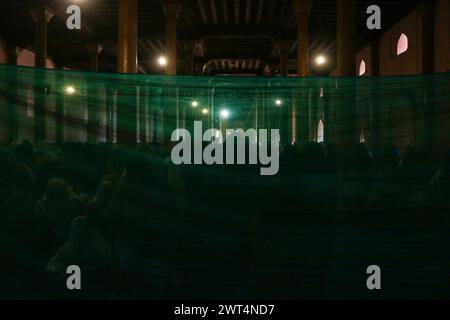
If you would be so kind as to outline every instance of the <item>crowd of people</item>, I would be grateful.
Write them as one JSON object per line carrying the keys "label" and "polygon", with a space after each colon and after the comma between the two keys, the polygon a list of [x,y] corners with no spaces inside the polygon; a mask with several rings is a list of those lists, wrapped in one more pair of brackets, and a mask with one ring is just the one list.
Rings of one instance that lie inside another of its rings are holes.
{"label": "crowd of people", "polygon": [[[94,145],[71,143],[60,145],[25,141],[0,148],[0,214],[1,298],[108,298],[176,299],[181,298],[293,298],[360,297],[368,294],[365,282],[367,265],[378,264],[385,266],[391,296],[449,295],[450,284],[446,281],[421,278],[423,274],[446,274],[448,263],[450,188],[450,154],[439,161],[412,145],[402,156],[394,146],[386,146],[377,154],[371,154],[363,143],[340,155],[332,143],[311,143],[284,147],[281,153],[279,174],[275,176],[259,176],[259,167],[250,165],[216,166],[199,165],[175,166],[170,162],[170,150],[157,144],[141,145],[133,149],[107,144]],[[82,290],[68,290],[66,283],[69,265],[78,265],[82,271]],[[420,281],[429,291],[410,291]]]}

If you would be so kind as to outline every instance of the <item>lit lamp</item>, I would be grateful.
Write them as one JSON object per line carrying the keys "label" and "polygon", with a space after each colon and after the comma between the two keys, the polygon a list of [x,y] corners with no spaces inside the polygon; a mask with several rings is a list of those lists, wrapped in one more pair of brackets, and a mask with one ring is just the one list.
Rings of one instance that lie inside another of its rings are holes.
{"label": "lit lamp", "polygon": [[162,67],[163,67],[167,65],[167,59],[163,56],[162,56],[158,58],[158,64]]}
{"label": "lit lamp", "polygon": [[228,119],[230,115],[230,114],[229,110],[225,109],[223,109],[220,111],[220,115],[222,119]]}
{"label": "lit lamp", "polygon": [[195,108],[198,107],[199,104],[198,101],[192,101],[191,105],[193,105],[191,106]]}
{"label": "lit lamp", "polygon": [[207,115],[209,112],[209,110],[205,108],[203,109],[202,110],[202,114]]}
{"label": "lit lamp", "polygon": [[282,104],[282,100],[278,99],[275,101],[276,106],[281,106]]}
{"label": "lit lamp", "polygon": [[315,60],[315,63],[320,66],[321,66],[327,63],[327,59],[326,58],[324,55],[318,55]]}
{"label": "lit lamp", "polygon": [[65,89],[65,93],[69,95],[73,95],[77,92],[76,91],[75,87],[71,86],[67,86]]}

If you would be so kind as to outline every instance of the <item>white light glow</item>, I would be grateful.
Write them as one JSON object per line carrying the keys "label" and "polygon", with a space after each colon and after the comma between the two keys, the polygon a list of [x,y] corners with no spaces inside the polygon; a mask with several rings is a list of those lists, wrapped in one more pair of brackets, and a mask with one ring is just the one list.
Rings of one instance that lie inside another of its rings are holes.
{"label": "white light glow", "polygon": [[191,105],[193,106],[191,107],[195,107],[193,108],[198,107],[199,104],[198,101],[192,101]]}
{"label": "white light glow", "polygon": [[277,99],[275,102],[275,103],[277,106],[281,106],[283,102],[281,101],[283,100]]}
{"label": "white light glow", "polygon": [[209,110],[205,108],[203,110],[202,108],[202,113],[205,115],[209,113]]}
{"label": "white light glow", "polygon": [[71,95],[75,94],[76,92],[76,91],[75,87],[71,86],[67,86],[65,89],[66,94]]}
{"label": "white light glow", "polygon": [[229,110],[225,109],[222,109],[220,112],[220,114],[221,118],[225,119],[229,118],[230,114]]}
{"label": "white light glow", "polygon": [[160,58],[159,56],[158,63],[160,66],[166,66],[167,64],[167,59],[163,56],[161,56]]}
{"label": "white light glow", "polygon": [[317,56],[315,60],[316,64],[320,66],[325,64],[327,61],[326,57],[322,55],[318,55],[320,56]]}

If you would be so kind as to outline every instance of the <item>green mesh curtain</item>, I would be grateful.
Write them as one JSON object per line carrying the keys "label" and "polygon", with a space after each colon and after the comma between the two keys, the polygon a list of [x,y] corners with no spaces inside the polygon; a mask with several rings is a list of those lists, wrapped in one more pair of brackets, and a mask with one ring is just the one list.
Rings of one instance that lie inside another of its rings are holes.
{"label": "green mesh curtain", "polygon": [[410,144],[425,146],[446,143],[449,132],[448,100],[450,92],[450,74],[415,76],[359,78],[305,78],[207,77],[136,75],[49,70],[8,66],[0,66],[1,106],[1,132],[2,142],[27,139],[32,141],[63,142],[108,142],[126,144],[157,142],[167,144],[175,127],[191,129],[194,121],[202,121],[204,130],[211,127],[219,129],[233,128],[280,129],[282,144],[310,141],[365,142],[373,150],[387,143],[402,148]]}
{"label": "green mesh curtain", "polygon": [[[386,153],[372,167],[367,150],[361,150],[346,158],[345,171],[330,147],[333,141],[337,147],[363,142],[375,155],[386,146],[395,146],[404,151],[408,145],[417,145],[429,155],[442,155],[450,140],[450,74],[394,77],[352,78],[306,78],[210,77],[131,75],[38,69],[0,65],[0,140],[7,148],[0,148],[0,297],[13,298],[75,297],[80,294],[98,298],[250,299],[261,298],[449,298],[448,268],[450,264],[449,165],[412,159],[399,166],[398,154]],[[177,127],[193,131],[194,121],[201,121],[204,129],[279,129],[282,149],[279,175],[262,177],[252,166],[172,166],[169,159],[170,136]],[[67,292],[64,258],[75,252],[58,251],[68,240],[70,245],[84,246],[87,259],[80,262],[84,279],[82,292]],[[366,289],[367,267],[374,264],[381,266],[383,291],[375,293]],[[52,197],[59,199],[65,184],[53,178],[64,179],[79,201],[50,206]],[[107,244],[90,243],[92,230],[72,217],[86,215]],[[101,263],[108,261],[108,245],[114,253],[118,264],[112,272]],[[45,278],[42,272],[50,262],[52,272],[60,271],[61,278]],[[325,142],[326,157],[318,144],[303,144],[308,141]],[[306,146],[298,155],[292,149]],[[14,163],[13,154],[21,164]]]}

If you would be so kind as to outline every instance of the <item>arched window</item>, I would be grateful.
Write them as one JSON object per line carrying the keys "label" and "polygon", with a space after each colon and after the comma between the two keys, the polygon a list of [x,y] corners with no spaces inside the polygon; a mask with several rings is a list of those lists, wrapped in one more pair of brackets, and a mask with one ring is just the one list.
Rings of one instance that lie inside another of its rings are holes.
{"label": "arched window", "polygon": [[366,141],[365,137],[364,130],[361,130],[360,137],[360,143],[365,143],[365,139]]}
{"label": "arched window", "polygon": [[402,33],[397,43],[397,55],[400,55],[404,53],[408,50],[408,37],[403,33]]}
{"label": "arched window", "polygon": [[320,143],[324,141],[324,125],[322,119],[320,119],[319,122],[318,127],[317,138],[317,142]]}
{"label": "arched window", "polygon": [[359,67],[359,76],[363,76],[366,72],[366,64],[364,60],[361,60]]}

